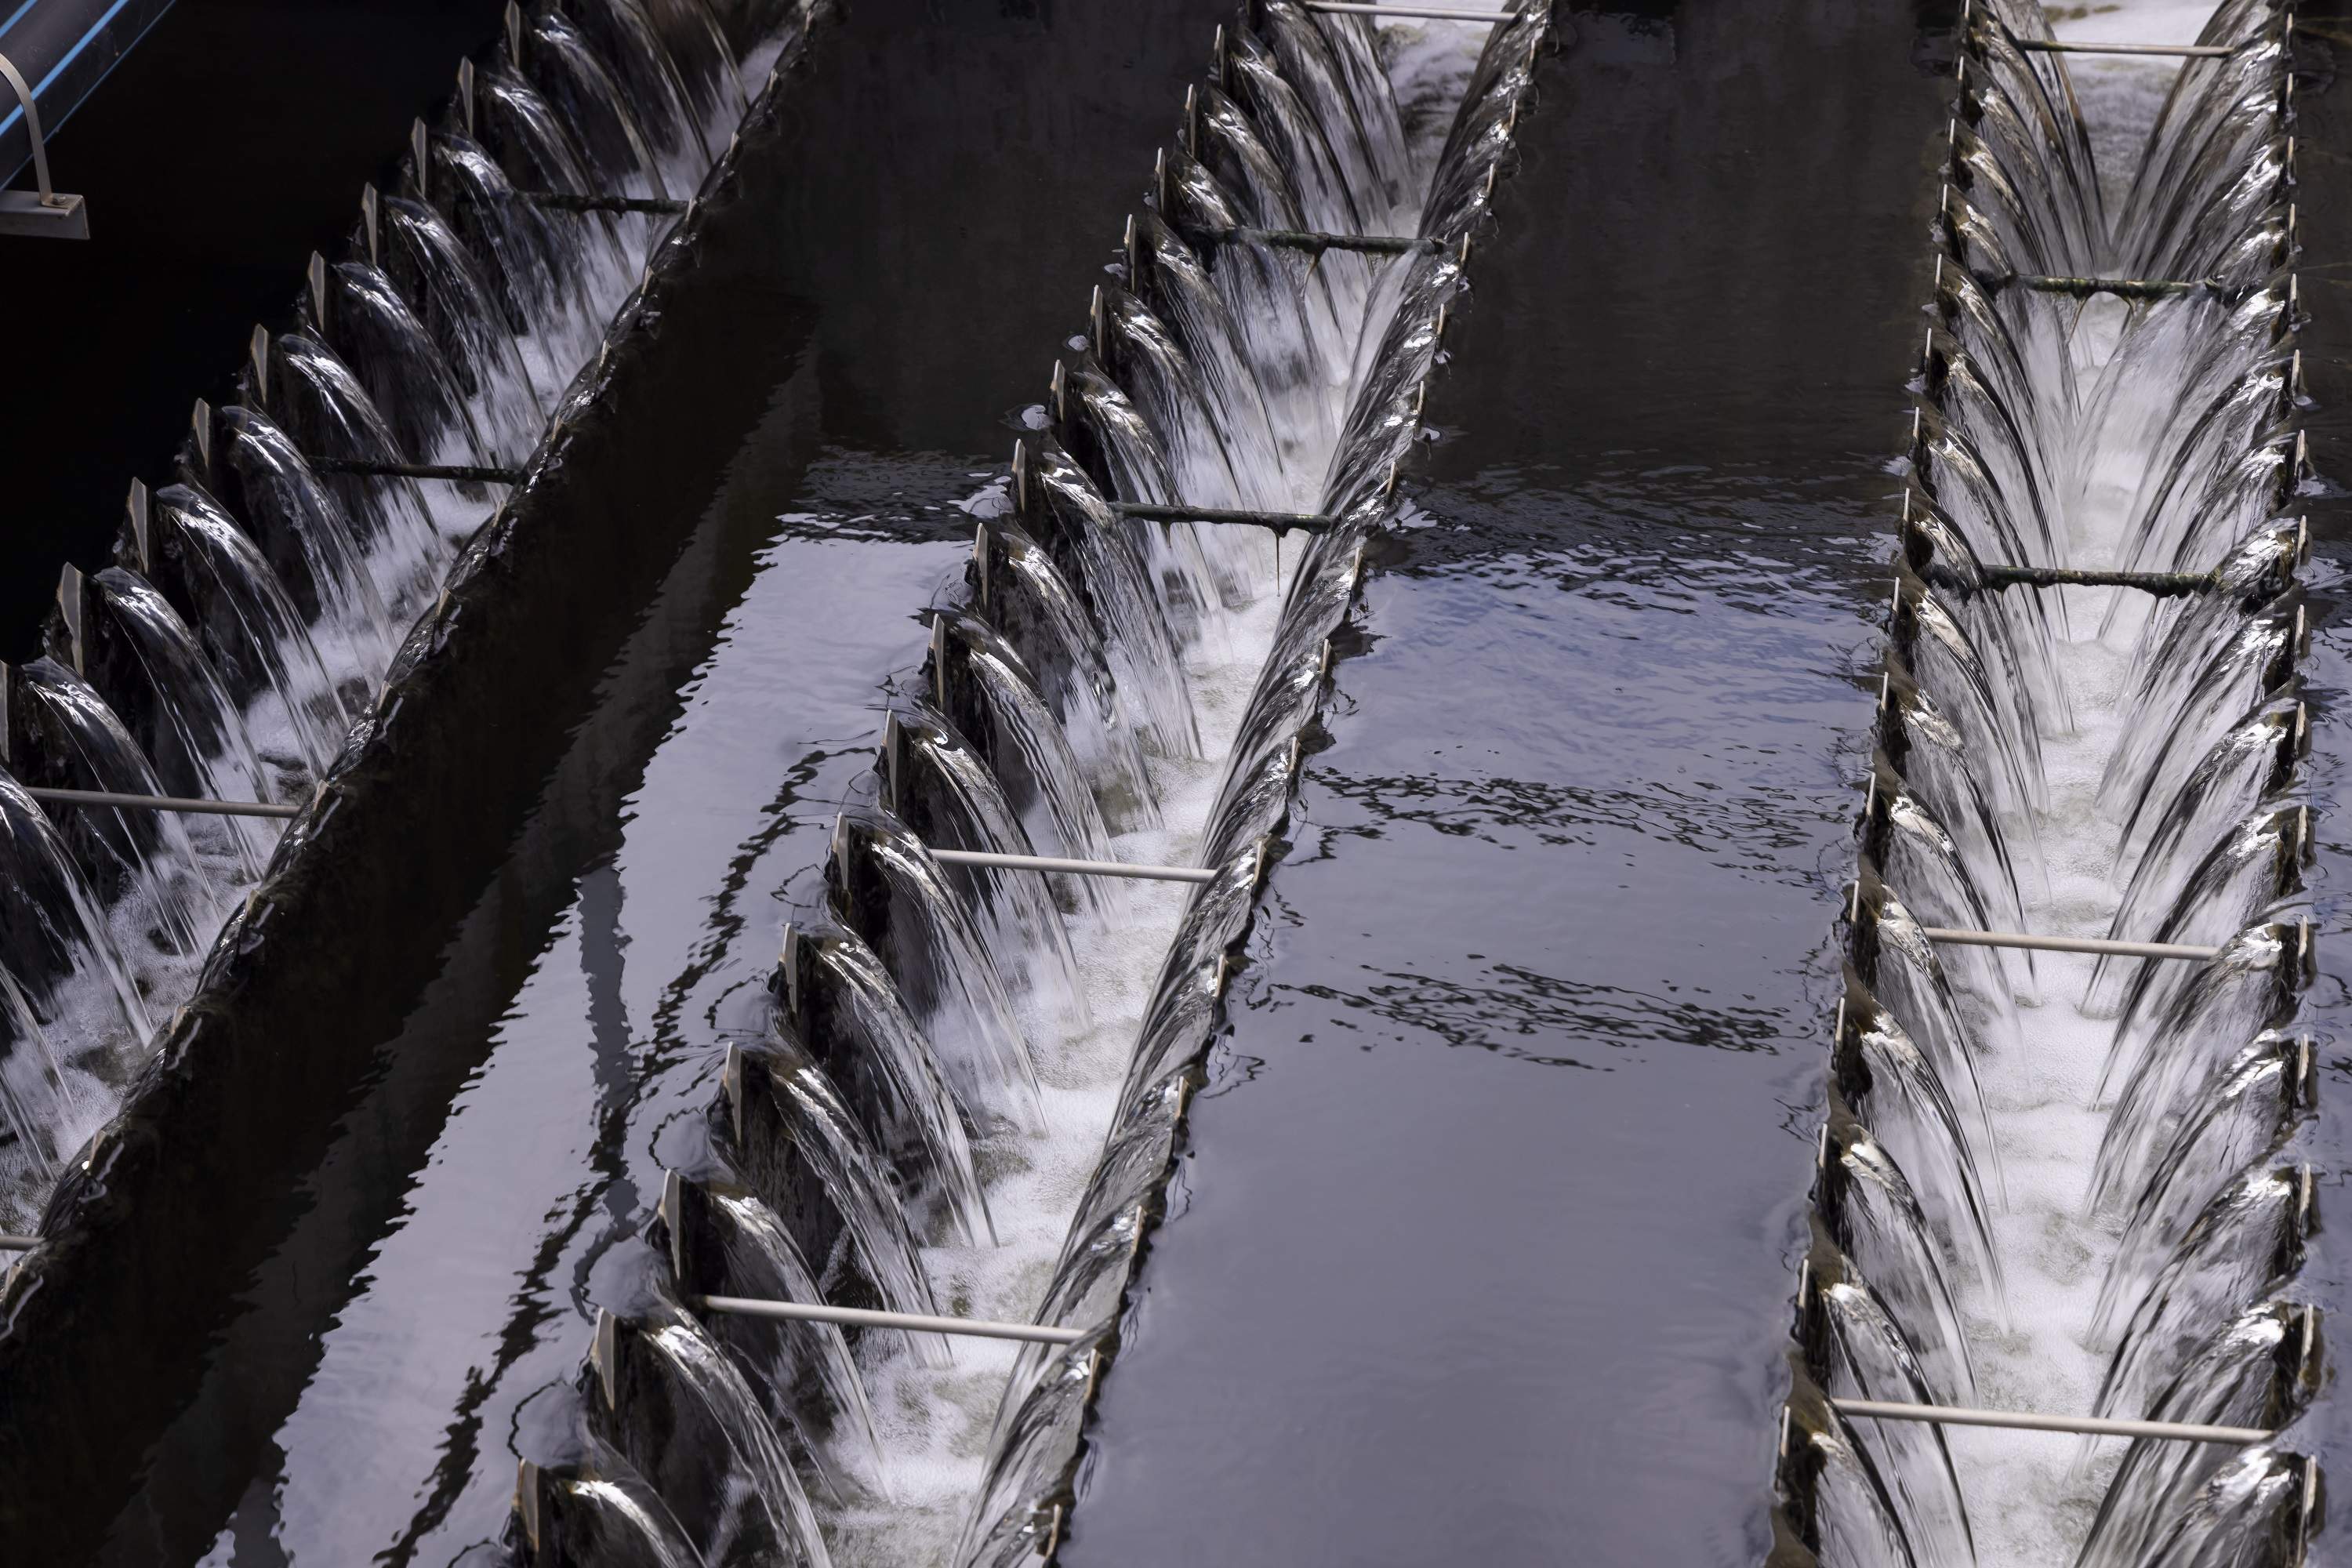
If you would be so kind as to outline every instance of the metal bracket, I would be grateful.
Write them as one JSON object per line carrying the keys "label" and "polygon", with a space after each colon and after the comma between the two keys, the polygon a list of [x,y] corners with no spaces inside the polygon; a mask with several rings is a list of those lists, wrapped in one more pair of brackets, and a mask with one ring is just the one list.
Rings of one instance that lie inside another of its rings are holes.
{"label": "metal bracket", "polygon": [[58,193],[52,189],[35,94],[24,77],[5,54],[0,54],[0,76],[5,76],[23,109],[37,186],[37,192],[0,189],[0,235],[86,240],[89,237],[87,209],[81,195]]}

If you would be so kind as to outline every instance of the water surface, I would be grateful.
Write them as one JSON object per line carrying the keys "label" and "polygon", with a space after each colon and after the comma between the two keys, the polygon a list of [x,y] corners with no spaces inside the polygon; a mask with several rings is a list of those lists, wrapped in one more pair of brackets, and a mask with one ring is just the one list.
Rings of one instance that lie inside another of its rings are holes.
{"label": "water surface", "polygon": [[[646,1222],[670,1127],[713,1099],[713,1034],[772,961],[782,921],[812,889],[834,813],[866,782],[891,681],[921,657],[919,611],[963,565],[971,521],[958,505],[989,484],[1113,245],[1214,20],[1204,3],[1160,7],[1148,19],[880,2],[824,30],[792,94],[760,184],[696,286],[728,303],[736,330],[724,370],[666,395],[704,425],[684,451],[725,450],[723,461],[677,463],[656,525],[685,542],[600,678],[545,717],[562,736],[463,921],[387,933],[378,968],[430,977],[346,1022],[380,1044],[324,1157],[230,1240],[250,1262],[229,1301],[191,1303],[218,1319],[199,1384],[154,1439],[99,1560],[238,1563],[450,1563],[504,1530],[517,1451],[563,1423],[558,1408],[585,1352],[601,1262]],[[656,466],[682,448],[648,438],[640,460]],[[541,741],[485,735],[486,749]]]}
{"label": "water surface", "polygon": [[1935,46],[1903,12],[1831,17],[1808,5],[1753,1],[1639,16],[1582,15],[1519,130],[1522,148],[1429,407],[1442,436],[1342,649],[1325,722],[1209,1087],[1196,1103],[1173,1213],[1146,1258],[1136,1331],[1106,1383],[1068,1563],[1753,1563],[1763,1552],[1771,1437],[1830,1008],[1828,932],[1848,847],[1912,353],[1947,80],[1921,69]]}

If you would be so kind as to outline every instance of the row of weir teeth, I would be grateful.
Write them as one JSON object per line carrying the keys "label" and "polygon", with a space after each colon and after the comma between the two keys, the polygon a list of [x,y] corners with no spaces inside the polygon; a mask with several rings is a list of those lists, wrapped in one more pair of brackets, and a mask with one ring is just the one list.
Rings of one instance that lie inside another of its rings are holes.
{"label": "row of weir teeth", "polygon": [[[2151,205],[2199,178],[2253,198],[2167,226],[2135,207],[2117,216],[2118,268],[2094,266],[2107,236],[2066,212],[2096,194],[2068,84],[2037,7],[1977,0],[1966,10],[1936,275],[1876,739],[1845,928],[1846,994],[1836,1013],[1810,1247],[1800,1272],[1791,1394],[1778,1443],[1776,1534],[1788,1561],[1966,1563],[1980,1549],[1955,1465],[1945,1430],[1999,1425],[2134,1436],[2077,1560],[2114,1568],[2215,1551],[2249,1564],[2299,1562],[2317,1516],[2317,1462],[2274,1447],[2322,1378],[2319,1312],[2292,1297],[2314,1217],[2315,1174],[2285,1148],[2316,1095],[2311,1040],[2287,1032],[2314,972],[2310,921],[2275,913],[2300,898],[2312,851],[2309,807],[2287,799],[2309,744],[2296,670],[2309,637],[2294,574],[2308,548],[2301,518],[2276,519],[2304,471],[2294,328],[2291,16],[2250,0],[2222,5],[2154,131],[2140,196]],[[2092,970],[2083,1016],[2121,1019],[2097,1096],[2114,1096],[2086,1225],[2127,1218],[2087,1334],[2116,1343],[2095,1411],[1969,1409],[1971,1341],[1961,1303],[2003,1321],[2000,1148],[1975,1065],[2052,1046],[2017,1038],[2018,1003],[2042,984],[2029,963],[1932,944],[1958,929],[2024,928],[2023,911],[2051,905],[2036,825],[2049,811],[2042,739],[2074,728],[2055,655],[2070,582],[2118,593],[2106,629],[2139,622],[2143,683],[2210,650],[2218,675],[2171,674],[2170,703],[2138,702],[2158,741],[2110,757],[2105,783],[2130,880],[2108,935],[2176,943]],[[2185,383],[2158,423],[2157,475],[2219,442],[2187,500],[2144,484],[2125,514],[2144,531],[2118,541],[2128,570],[2073,566],[2066,526],[2092,491],[2063,465],[2091,460],[2126,360],[2176,332]],[[2240,412],[2214,437],[2177,431],[2190,388]],[[2105,360],[2077,358],[2086,309],[2127,310]],[[2072,448],[2045,452],[2036,400],[2059,402]],[[2217,742],[2228,767],[2169,752]],[[2234,463],[2249,476],[2234,493],[2207,476]]]}
{"label": "row of weir teeth", "polygon": [[[739,1410],[758,1426],[742,1331],[793,1336],[803,1362],[849,1364],[845,1327],[861,1334],[857,1362],[940,1355],[920,1256],[858,1233],[849,1168],[900,1164],[898,1190],[920,1199],[940,1142],[873,1096],[881,1038],[900,1020],[895,1080],[945,1082],[974,1143],[1024,1122],[1016,1072],[985,1084],[956,1059],[972,989],[940,973],[967,952],[1010,997],[1066,942],[1065,913],[1118,918],[1090,885],[1063,882],[1023,905],[1024,851],[1079,858],[1087,837],[1160,813],[1139,758],[1200,762],[1207,738],[1188,695],[1154,693],[1166,644],[1262,593],[1264,535],[1229,522],[1306,527],[1268,658],[1234,733],[1181,917],[1113,1103],[1108,1137],[1033,1320],[1041,1330],[1007,1382],[954,1563],[1007,1563],[1055,1553],[1066,1528],[1080,1421],[1117,1336],[1117,1308],[1150,1223],[1233,962],[1330,663],[1329,633],[1351,597],[1366,531],[1389,507],[1475,223],[1484,216],[1548,18],[1533,8],[1494,35],[1455,123],[1506,132],[1448,150],[1420,235],[1366,234],[1363,213],[1404,215],[1377,158],[1313,150],[1309,141],[1378,146],[1395,110],[1362,97],[1372,37],[1361,21],[1264,0],[1218,37],[1212,80],[1190,98],[1184,152],[1157,163],[1157,210],[1128,224],[1120,284],[1095,290],[1078,357],[1055,364],[1043,431],[1016,447],[1006,511],[978,527],[965,605],[931,613],[923,701],[901,698],[885,721],[876,781],[880,804],[836,818],[818,918],[787,926],[761,1036],[726,1044],[706,1162],[668,1174],[648,1228],[656,1279],[625,1311],[601,1310],[583,1373],[585,1459],[520,1468],[515,1510],[517,1543],[534,1566],[594,1560],[588,1540],[614,1528],[704,1548],[716,1537],[716,1478],[757,1495],[782,1560],[821,1562],[826,1550],[797,1472],[825,1470],[862,1391],[778,1420],[809,1422],[782,1464],[745,1459],[765,1438],[689,1453],[672,1430],[690,1342],[709,1340],[741,1373],[703,1373],[688,1404]],[[1282,159],[1336,158],[1355,211],[1314,210],[1299,181],[1255,194],[1251,224],[1184,223],[1185,204],[1239,201],[1209,166],[1223,148],[1236,175],[1266,150],[1235,146],[1289,98],[1316,102],[1322,122],[1266,129]],[[1226,353],[1265,334],[1317,353],[1309,318],[1339,300],[1356,335],[1323,373],[1354,402],[1319,435],[1287,430],[1259,409],[1301,396],[1287,361]],[[738,1308],[777,1304],[782,1275],[800,1277],[788,1300],[819,1310],[746,1330]],[[747,1226],[762,1231],[768,1292],[743,1278]],[[993,921],[986,950],[935,939],[936,927]],[[975,1191],[962,1228],[974,1240],[991,1231],[990,1194]],[[1252,471],[1250,422],[1265,425],[1273,473]],[[1406,270],[1378,288],[1361,256]]]}
{"label": "row of weir teeth", "polygon": [[[41,658],[0,672],[0,895],[37,912],[0,944],[0,1230],[28,1224],[78,1143],[112,1110],[167,1013],[185,998],[221,923],[266,874],[281,819],[315,797],[355,728],[372,717],[403,636],[489,505],[483,477],[514,480],[575,371],[610,339],[610,323],[659,235],[645,219],[531,202],[699,180],[744,106],[741,64],[700,0],[578,0],[530,12],[509,6],[500,44],[459,69],[460,95],[431,129],[419,120],[397,185],[366,189],[343,260],[310,257],[287,331],[255,327],[232,404],[198,400],[167,486],[134,480],[110,567],[64,567]],[[270,810],[197,819],[139,809],[151,799],[260,803]]]}

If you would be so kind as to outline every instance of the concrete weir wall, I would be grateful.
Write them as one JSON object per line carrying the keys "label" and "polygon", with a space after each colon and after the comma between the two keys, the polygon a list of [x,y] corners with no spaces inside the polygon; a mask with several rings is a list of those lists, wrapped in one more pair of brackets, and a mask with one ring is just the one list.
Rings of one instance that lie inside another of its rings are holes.
{"label": "concrete weir wall", "polygon": [[[266,879],[216,942],[196,994],[168,1028],[123,1114],[86,1150],[45,1216],[43,1246],[12,1271],[0,1300],[0,1544],[39,1549],[39,1562],[79,1562],[97,1549],[133,1489],[139,1458],[203,1381],[202,1349],[232,1320],[236,1291],[307,1202],[294,1187],[319,1159],[358,1089],[389,1069],[376,1051],[440,965],[436,943],[383,940],[385,933],[451,929],[480,898],[480,867],[496,863],[594,692],[600,676],[666,584],[673,588],[702,505],[680,503],[677,473],[721,473],[774,392],[773,358],[726,353],[750,324],[789,340],[794,307],[762,279],[762,210],[747,198],[786,154],[780,127],[814,39],[794,38],[726,156],[610,330],[605,353],[572,387],[522,485],[478,533],[394,663],[374,718],[355,733],[308,814],[285,838]],[[224,1450],[242,1440],[232,1415],[219,1432]]]}
{"label": "concrete weir wall", "polygon": [[[2319,1227],[2298,1275],[2296,1299],[2314,1302],[2332,1322],[2327,1339],[2340,1349],[2342,1315],[2352,1303],[2352,1258],[2341,1238],[2347,1149],[2352,1147],[2352,1058],[2346,1054],[2352,1017],[2341,975],[2347,918],[2343,898],[2352,881],[2342,784],[2352,765],[2346,697],[2352,689],[2352,627],[2347,625],[2344,585],[2352,579],[2352,5],[2344,0],[2304,0],[2294,6],[2294,196],[2300,384],[2296,423],[2305,439],[2304,466],[2292,506],[2310,522],[2312,559],[2302,573],[2313,630],[2310,652],[2301,666],[2313,736],[2305,772],[2314,816],[2323,825],[2308,884],[2315,895],[2319,975],[2303,994],[2294,1028],[2311,1033],[2322,1069],[2315,1116],[2296,1136],[2291,1156],[2309,1162],[2317,1174]],[[2312,1405],[2285,1431],[2280,1447],[2318,1457],[2323,1467],[2324,1524],[2307,1543],[2305,1562],[2320,1565],[2352,1564],[2352,1531],[2345,1523],[2342,1502],[2352,1484],[2344,1468],[2352,1426],[2338,1367]]]}

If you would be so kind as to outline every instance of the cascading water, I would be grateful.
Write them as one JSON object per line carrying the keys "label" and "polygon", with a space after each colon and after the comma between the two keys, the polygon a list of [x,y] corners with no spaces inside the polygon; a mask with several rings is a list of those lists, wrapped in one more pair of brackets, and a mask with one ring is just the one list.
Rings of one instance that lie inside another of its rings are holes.
{"label": "cascading water", "polygon": [[[2298,1563],[2312,1522],[2314,1465],[2277,1438],[2243,1447],[2164,1437],[2085,1438],[1848,1415],[1842,1398],[2279,1430],[2317,1386],[2320,1324],[2294,1279],[2313,1222],[2313,1177],[2283,1152],[2315,1088],[2310,1043],[2286,1031],[2310,966],[2302,878],[2313,825],[2298,796],[2301,527],[2289,510],[2297,473],[2288,9],[2269,0],[2223,0],[2187,62],[2102,57],[2078,73],[2036,5],[1979,0],[1967,12],[1887,662],[1846,935],[1847,965],[1780,1456],[1776,1562],[2125,1565]],[[2211,958],[1986,950],[1935,940],[1929,927],[2183,944]],[[2170,13],[2099,6],[2099,37],[2160,38]],[[2021,583],[2015,569],[2171,574],[2128,584]]]}
{"label": "cascading water", "polygon": [[0,957],[0,1232],[32,1232],[61,1163],[113,1110],[147,1057],[151,1024],[185,999],[223,915],[268,865],[281,823],[41,804],[16,785],[299,804],[344,749],[354,721],[368,713],[402,637],[488,506],[483,482],[385,472],[412,465],[514,467],[530,457],[562,390],[590,358],[665,224],[650,215],[541,205],[540,197],[665,196],[695,189],[748,104],[745,91],[809,18],[805,6],[780,5],[736,29],[742,59],[702,0],[572,0],[528,15],[515,7],[500,47],[460,73],[460,92],[434,128],[419,122],[397,193],[366,192],[348,258],[313,258],[293,331],[257,330],[234,405],[198,405],[170,486],[134,485],[114,563],[87,578],[68,567],[41,660],[0,673],[0,801],[12,845],[0,882],[7,940]]}
{"label": "cascading water", "polygon": [[[666,1135],[667,1184],[625,1288],[605,1290],[572,1436],[524,1463],[509,1547],[532,1566],[649,1562],[998,1564],[1050,1555],[1067,1528],[1079,1425],[1108,1353],[1128,1272],[1161,1200],[1180,1123],[1220,1002],[1227,952],[1242,932],[1370,531],[1384,518],[1475,227],[1483,218],[1549,18],[1539,5],[1495,28],[1402,27],[1264,0],[1222,33],[1153,192],[1016,452],[1011,481],[969,503],[981,521],[962,605],[934,607],[923,698],[894,697],[874,802],[838,818],[820,890],[793,912],[773,974],[711,1056],[718,1091],[690,1142]],[[1079,1333],[1055,1347],[744,1318],[703,1304],[729,1295],[1041,1322]],[[935,847],[1211,867],[1198,890],[944,864]],[[1139,503],[1317,514],[1307,540],[1241,522],[1144,521],[1120,510]],[[1264,226],[1414,239],[1404,254],[1301,253],[1230,231]]]}

